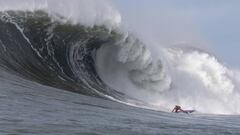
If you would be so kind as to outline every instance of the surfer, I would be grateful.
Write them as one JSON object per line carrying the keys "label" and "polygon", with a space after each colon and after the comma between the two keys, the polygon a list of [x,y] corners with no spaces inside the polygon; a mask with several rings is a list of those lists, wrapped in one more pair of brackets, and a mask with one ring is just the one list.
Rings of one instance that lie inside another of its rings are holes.
{"label": "surfer", "polygon": [[188,113],[186,114],[194,112],[196,110],[183,110],[179,105],[175,105],[174,110],[173,108],[172,112],[177,113],[183,112],[184,113]]}
{"label": "surfer", "polygon": [[171,111],[177,113],[182,112],[183,112],[183,111],[180,106],[176,105],[175,105],[174,109]]}

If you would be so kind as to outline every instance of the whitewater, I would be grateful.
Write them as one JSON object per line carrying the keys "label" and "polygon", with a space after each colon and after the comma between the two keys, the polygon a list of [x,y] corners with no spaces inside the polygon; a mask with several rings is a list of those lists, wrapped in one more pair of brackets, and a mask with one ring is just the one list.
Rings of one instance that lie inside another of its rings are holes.
{"label": "whitewater", "polygon": [[[197,46],[193,43],[181,42],[173,44],[162,44],[152,41],[130,28],[124,20],[112,1],[96,0],[73,0],[69,1],[59,0],[24,0],[20,2],[16,0],[2,1],[0,3],[0,98],[1,102],[0,119],[0,134],[110,134],[239,134],[240,95],[240,71],[224,64],[208,47]],[[175,105],[179,105],[186,109],[193,109],[197,111],[192,114],[181,114],[170,113]]]}

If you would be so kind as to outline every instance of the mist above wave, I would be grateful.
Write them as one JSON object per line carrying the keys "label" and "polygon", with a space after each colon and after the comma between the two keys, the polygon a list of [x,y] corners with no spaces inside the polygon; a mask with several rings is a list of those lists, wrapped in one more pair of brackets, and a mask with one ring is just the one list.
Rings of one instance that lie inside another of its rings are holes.
{"label": "mist above wave", "polygon": [[20,0],[22,1],[16,0],[12,0],[4,1],[6,0],[1,0],[0,3],[0,11],[17,10],[26,11],[30,11],[43,10],[49,13],[49,15],[63,22],[70,22],[73,24],[79,24],[87,26],[92,27],[95,25],[104,25],[109,28],[114,28],[118,27],[121,23],[121,17],[118,11],[113,7],[109,1],[101,0],[67,0],[69,1],[63,0]]}

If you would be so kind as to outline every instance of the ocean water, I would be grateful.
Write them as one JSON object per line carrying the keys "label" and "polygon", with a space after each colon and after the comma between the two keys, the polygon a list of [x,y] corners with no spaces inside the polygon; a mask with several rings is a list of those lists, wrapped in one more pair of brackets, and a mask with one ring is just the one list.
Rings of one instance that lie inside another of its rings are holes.
{"label": "ocean water", "polygon": [[235,115],[220,115],[198,114],[178,114],[159,111],[155,111],[128,106],[123,104],[99,98],[91,97],[41,85],[9,74],[1,71],[0,86],[1,101],[0,120],[0,133],[3,135],[17,134],[18,135],[40,135],[44,134],[59,135],[77,135],[81,134],[92,135],[154,135],[170,135],[174,134],[178,135],[193,134],[198,134],[202,135],[206,134],[215,135],[239,134],[240,132],[239,116]]}
{"label": "ocean water", "polygon": [[[87,2],[81,1],[62,2],[56,7],[57,2],[53,0],[36,2],[31,0],[20,3],[15,1],[0,3],[0,17],[0,134],[7,135],[77,135],[81,134],[98,135],[183,135],[190,134],[203,135],[207,134],[214,135],[240,134],[240,108],[239,73],[224,65],[214,55],[203,49],[185,45],[175,46],[162,46],[149,43],[121,25],[121,14],[103,0]],[[181,105],[183,109],[193,109],[197,111],[190,114],[170,113],[175,104]],[[59,9],[64,4],[66,11]],[[20,4],[14,6],[11,2]],[[81,9],[75,5],[82,5]]]}

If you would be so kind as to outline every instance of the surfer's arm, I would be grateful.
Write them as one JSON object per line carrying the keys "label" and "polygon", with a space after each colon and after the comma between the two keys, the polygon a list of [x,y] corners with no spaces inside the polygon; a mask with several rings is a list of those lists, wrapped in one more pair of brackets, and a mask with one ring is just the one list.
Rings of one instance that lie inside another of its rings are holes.
{"label": "surfer's arm", "polygon": [[189,112],[181,109],[179,111],[184,113],[188,113]]}

